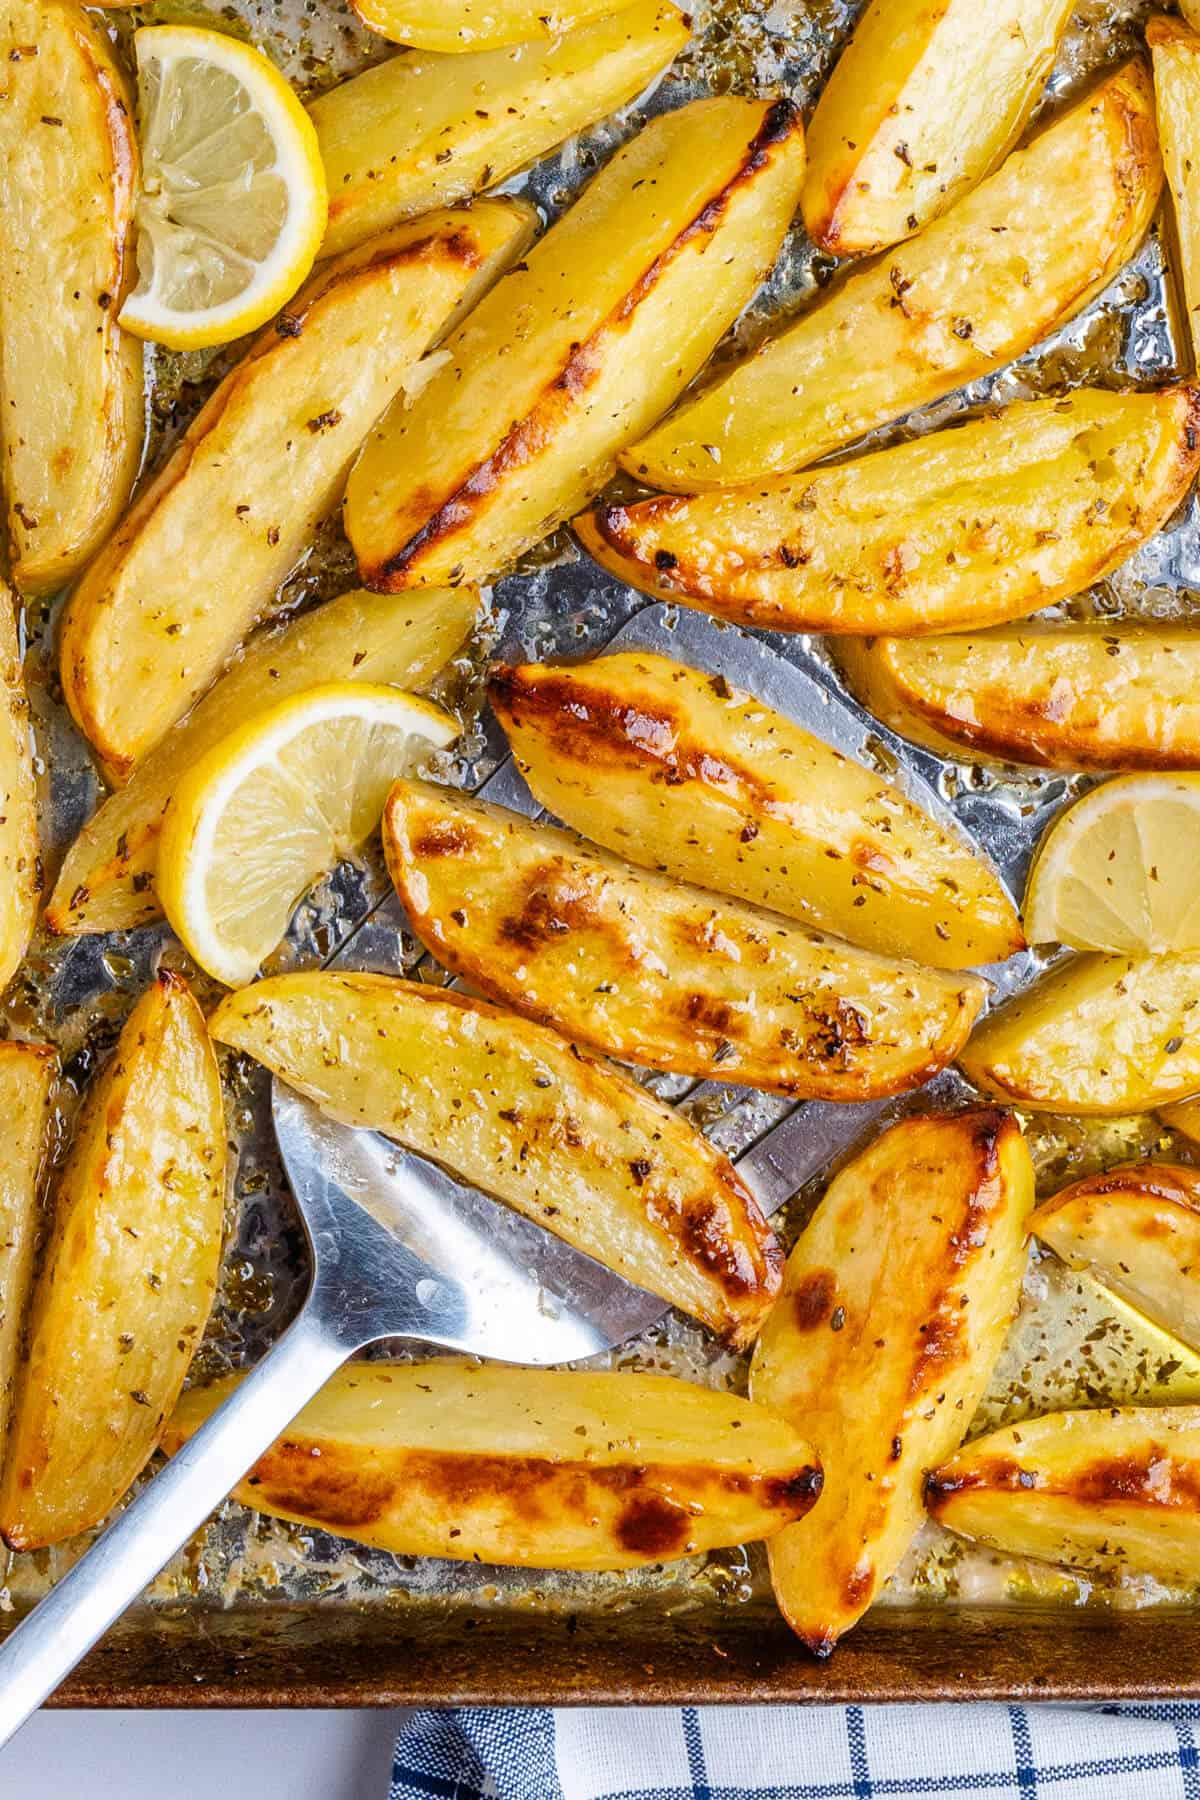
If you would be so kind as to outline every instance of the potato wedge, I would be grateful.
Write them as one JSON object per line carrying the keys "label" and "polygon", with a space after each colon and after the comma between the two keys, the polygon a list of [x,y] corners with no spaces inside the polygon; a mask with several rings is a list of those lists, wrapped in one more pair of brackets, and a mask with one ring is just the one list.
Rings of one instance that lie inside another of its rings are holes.
{"label": "potato wedge", "polygon": [[1023,943],[1015,908],[989,865],[966,842],[941,827],[896,787],[726,681],[660,656],[633,650],[574,665],[528,664],[494,670],[488,693],[528,782],[544,807],[592,840],[640,864],[752,902],[887,955],[902,955],[941,968],[963,968],[1004,958]]}
{"label": "potato wedge", "polygon": [[1200,769],[1200,635],[1193,627],[1104,622],[1093,626],[1011,625],[978,634],[840,642],[837,655],[852,688],[875,716],[906,738],[948,754],[1076,770]]}
{"label": "potato wedge", "polygon": [[411,406],[395,405],[368,439],[347,483],[345,522],[366,586],[390,590],[488,578],[589,502],[614,472],[616,455],[660,416],[695,375],[772,266],[797,204],[805,159],[799,115],[790,104],[723,97],[699,100],[656,118],[614,156],[571,208],[447,342],[448,358]]}
{"label": "potato wedge", "polygon": [[955,977],[861,951],[787,919],[626,864],[560,831],[415,780],[397,782],[384,812],[383,835],[389,868],[414,932],[438,958],[484,993],[601,1052],[657,1069],[727,1080],[795,1097],[850,1101],[889,1095],[920,1085],[957,1055],[988,992],[976,977]]}
{"label": "potato wedge", "polygon": [[804,1425],[816,1444],[825,1470],[823,1496],[810,1518],[778,1535],[769,1552],[775,1596],[791,1627],[815,1653],[825,1655],[862,1614],[897,1566],[921,1523],[923,1473],[960,1443],[983,1392],[1017,1306],[1026,1259],[1025,1236],[1034,1183],[1030,1154],[1012,1115],[991,1109],[902,1121],[836,1176],[788,1260],[783,1290],[755,1349],[750,1392],[762,1404]]}
{"label": "potato wedge", "polygon": [[[624,1372],[563,1372],[443,1359],[428,1364],[348,1364],[333,1377],[234,1491],[234,1498],[259,1511],[311,1525],[398,1553],[544,1568],[595,1569],[631,1568],[768,1536],[810,1509],[820,1489],[820,1469],[802,1434],[760,1406],[670,1377]],[[235,1377],[184,1394],[166,1435],[167,1448],[176,1450],[238,1384]]]}
{"label": "potato wedge", "polygon": [[630,100],[667,67],[689,38],[685,16],[666,0],[633,0],[632,4],[567,35],[452,56],[417,52],[393,57],[340,84],[310,104],[329,185],[328,225],[321,254],[339,255],[373,234],[430,209],[460,201],[504,180],[566,139]]}
{"label": "potato wedge", "polygon": [[1156,16],[1147,23],[1146,38],[1151,50],[1158,123],[1167,185],[1171,194],[1176,246],[1175,268],[1182,288],[1194,361],[1200,348],[1200,126],[1200,36],[1176,19]]}
{"label": "potato wedge", "polygon": [[1043,89],[1075,0],[998,0],[981,19],[979,0],[953,0],[932,6],[928,0],[872,0],[821,95],[809,127],[809,164],[802,209],[809,236],[837,256],[879,251],[908,237],[942,213],[1000,163],[1019,137]]}
{"label": "potato wedge", "polygon": [[484,201],[470,211],[441,212],[404,226],[326,266],[223,381],[74,592],[61,631],[61,672],[68,705],[114,777],[123,780],[214,679],[258,618],[271,607],[280,584],[309,545],[314,526],[340,499],[348,464],[373,421],[402,386],[435,335],[524,246],[531,228],[529,209],[515,201]]}
{"label": "potato wedge", "polygon": [[143,434],[143,346],[119,329],[117,315],[133,274],[132,208],[139,166],[131,96],[103,32],[73,0],[0,0],[0,268],[0,440],[12,580],[23,594],[50,593],[73,577],[111,530],[128,498],[138,466]]}
{"label": "potato wedge", "polygon": [[42,881],[32,736],[20,646],[12,596],[0,580],[0,993],[7,987],[24,956],[34,928]]}
{"label": "potato wedge", "polygon": [[226,996],[209,1022],[214,1038],[258,1059],[342,1123],[377,1129],[493,1195],[632,1281],[695,1317],[738,1347],[752,1340],[780,1283],[781,1252],[753,1197],[725,1157],[670,1107],[547,1029],[485,1002],[431,986],[374,975],[325,972],[272,977]]}
{"label": "potato wedge", "polygon": [[40,1233],[41,1210],[39,1189],[45,1158],[51,1099],[58,1070],[57,1055],[46,1045],[7,1040],[0,1043],[0,1107],[7,1126],[0,1147],[0,1461],[2,1465],[11,1406],[19,1368],[22,1331],[33,1278],[34,1260]]}
{"label": "potato wedge", "polygon": [[1086,1569],[1111,1569],[1194,1586],[1200,1555],[1200,1406],[1106,1408],[1052,1413],[997,1430],[975,1440],[929,1476],[925,1501],[932,1516],[948,1528],[1008,1553]]}
{"label": "potato wedge", "polygon": [[294,620],[265,628],[187,716],[139,763],[129,782],[106,799],[69,848],[43,919],[55,934],[74,935],[132,928],[162,916],[153,884],[164,809],[180,781],[209,750],[253,715],[311,686],[346,680],[422,688],[455,655],[471,629],[479,602],[476,589],[433,590],[398,602],[357,590]]}
{"label": "potato wedge", "polygon": [[438,4],[433,0],[351,0],[351,5],[365,25],[387,39],[424,50],[452,53],[473,51],[541,38],[555,38],[623,8],[630,0],[560,0],[551,12],[541,12],[525,0],[451,0],[451,4]]}
{"label": "potato wedge", "polygon": [[1200,387],[1182,386],[1151,393],[1116,393],[1095,389],[1031,402],[812,473],[766,478],[747,487],[603,507],[575,521],[575,535],[600,564],[642,592],[669,599],[684,598],[723,618],[763,629],[861,634],[935,632],[1017,619],[1074,594],[1105,575],[1155,532],[1185,497],[1200,466]]}
{"label": "potato wedge", "polygon": [[1008,362],[1081,309],[1133,254],[1150,223],[1162,181],[1148,72],[1135,61],[1125,66],[1011,156],[996,173],[908,244],[852,274],[795,321],[620,456],[622,465],[652,487],[688,493],[796,469]]}
{"label": "potato wedge", "polygon": [[162,970],[128,1017],[115,1051],[88,1095],[56,1192],[52,1236],[34,1292],[27,1361],[18,1384],[0,1496],[0,1533],[13,1549],[31,1549],[61,1541],[101,1521],[128,1488],[158,1444],[210,1312],[220,1261],[225,1193],[225,1123],[217,1064],[200,1010],[181,977]]}
{"label": "potato wedge", "polygon": [[1200,1171],[1163,1162],[1130,1163],[1074,1183],[1040,1205],[1030,1219],[1030,1230],[1072,1268],[1086,1272],[1154,1322],[1192,1346],[1200,1346]]}
{"label": "potato wedge", "polygon": [[1034,986],[990,1015],[974,1033],[959,1061],[966,1076],[984,1092],[1035,1110],[1107,1115],[1140,1113],[1195,1092],[1200,1085],[1200,953],[1136,959],[1120,955],[1092,954],[1070,957],[1036,982]]}

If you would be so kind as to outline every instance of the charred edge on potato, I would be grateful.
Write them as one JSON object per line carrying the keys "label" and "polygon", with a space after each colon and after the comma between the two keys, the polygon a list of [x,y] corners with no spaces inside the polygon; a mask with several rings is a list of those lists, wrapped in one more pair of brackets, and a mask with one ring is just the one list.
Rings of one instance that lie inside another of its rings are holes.
{"label": "charred edge on potato", "polygon": [[696,236],[714,233],[739,189],[761,171],[774,147],[789,137],[798,115],[793,103],[780,99],[773,104],[747,148],[745,159],[737,172],[645,270],[642,276],[585,341],[574,346],[557,377],[546,387],[525,418],[511,428],[498,446],[452,492],[439,496],[421,491],[413,498],[432,511],[429,519],[402,547],[373,568],[361,569],[367,585],[386,589],[390,580],[404,574],[426,550],[461,531],[510,472],[532,460],[555,436],[574,405],[603,371],[604,361],[598,350],[608,332],[625,323],[658,285],[665,272]]}

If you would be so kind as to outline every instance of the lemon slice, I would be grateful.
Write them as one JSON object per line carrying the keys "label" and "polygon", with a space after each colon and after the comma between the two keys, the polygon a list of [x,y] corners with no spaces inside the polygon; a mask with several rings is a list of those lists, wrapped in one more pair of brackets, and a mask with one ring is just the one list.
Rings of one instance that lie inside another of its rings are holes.
{"label": "lemon slice", "polygon": [[1029,943],[1056,942],[1077,948],[1143,956],[1200,951],[1200,775],[1133,775],[1106,782],[1075,803],[1052,825],[1039,848],[1026,891],[1025,928]]}
{"label": "lemon slice", "polygon": [[315,128],[283,77],[261,53],[221,33],[189,26],[154,26],[136,31],[143,184],[136,204],[138,283],[120,310],[120,324],[132,333],[179,350],[227,342],[261,325],[294,293],[312,267],[326,225],[326,184]]}
{"label": "lemon slice", "polygon": [[296,903],[316,880],[361,846],[377,825],[391,784],[429,747],[446,747],[458,733],[452,717],[431,703],[389,687],[340,682],[310,688],[252,719],[202,756],[178,786],[164,817],[157,873],[158,894],[172,927],[202,968],[232,987],[247,982],[283,936]]}

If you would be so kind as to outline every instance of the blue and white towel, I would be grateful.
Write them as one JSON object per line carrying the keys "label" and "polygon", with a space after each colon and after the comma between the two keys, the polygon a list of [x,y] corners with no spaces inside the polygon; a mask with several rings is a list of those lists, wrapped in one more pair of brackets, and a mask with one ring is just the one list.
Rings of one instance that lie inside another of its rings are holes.
{"label": "blue and white towel", "polygon": [[1200,1800],[1200,1703],[1102,1706],[936,1705],[917,1706],[636,1709],[471,1709],[415,1712],[397,1739],[390,1800],[770,1800],[916,1800],[1015,1795],[1020,1800]]}

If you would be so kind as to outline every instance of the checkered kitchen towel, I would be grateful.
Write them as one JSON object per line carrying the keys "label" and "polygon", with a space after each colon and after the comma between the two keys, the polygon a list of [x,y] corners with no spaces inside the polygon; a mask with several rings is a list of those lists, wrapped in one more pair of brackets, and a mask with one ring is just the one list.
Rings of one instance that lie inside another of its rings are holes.
{"label": "checkered kitchen towel", "polygon": [[390,1800],[738,1800],[916,1800],[920,1797],[1014,1796],[1030,1800],[1200,1800],[1200,1703],[1094,1707],[969,1705],[891,1707],[737,1708],[423,1711],[413,1715],[397,1740]]}

